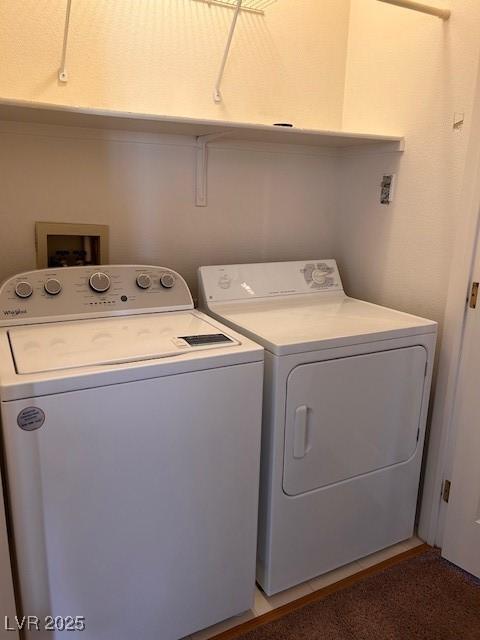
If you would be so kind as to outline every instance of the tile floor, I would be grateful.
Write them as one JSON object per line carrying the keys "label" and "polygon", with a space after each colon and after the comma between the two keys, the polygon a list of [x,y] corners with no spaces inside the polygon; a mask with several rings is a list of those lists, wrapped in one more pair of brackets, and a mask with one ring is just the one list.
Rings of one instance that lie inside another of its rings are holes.
{"label": "tile floor", "polygon": [[396,555],[423,543],[418,537],[412,537],[411,539],[385,549],[309,581],[270,597],[266,596],[260,589],[256,588],[255,599],[253,609],[242,615],[230,619],[189,636],[189,640],[206,640],[228,629],[301,597],[305,595],[334,583]]}

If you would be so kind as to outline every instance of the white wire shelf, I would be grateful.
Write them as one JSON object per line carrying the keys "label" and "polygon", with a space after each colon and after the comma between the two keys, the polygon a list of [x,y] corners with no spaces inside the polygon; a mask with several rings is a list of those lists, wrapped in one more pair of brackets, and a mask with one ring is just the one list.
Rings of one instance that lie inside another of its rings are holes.
{"label": "white wire shelf", "polygon": [[[265,9],[276,2],[278,0],[242,0],[241,10],[259,14],[264,14]],[[213,5],[226,7],[236,9],[237,5],[237,0],[195,0],[195,1],[204,3],[209,5]]]}
{"label": "white wire shelf", "polygon": [[242,11],[247,11],[263,15],[266,8],[276,2],[276,0],[194,0],[209,5],[215,5],[222,6],[234,9],[232,20],[228,35],[224,52],[222,58],[213,93],[213,98],[216,103],[222,102],[221,86],[229,54],[237,24],[238,18]]}

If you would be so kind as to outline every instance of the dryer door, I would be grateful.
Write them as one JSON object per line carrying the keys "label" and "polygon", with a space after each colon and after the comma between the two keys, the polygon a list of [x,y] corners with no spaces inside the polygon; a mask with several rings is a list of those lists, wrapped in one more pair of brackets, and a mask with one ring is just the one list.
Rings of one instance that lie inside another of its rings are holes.
{"label": "dryer door", "polygon": [[414,455],[419,437],[419,426],[427,357],[426,351],[421,345],[343,358],[296,366],[289,375],[287,386],[287,396],[283,487],[286,494],[293,496],[370,473],[376,470],[404,462]]}

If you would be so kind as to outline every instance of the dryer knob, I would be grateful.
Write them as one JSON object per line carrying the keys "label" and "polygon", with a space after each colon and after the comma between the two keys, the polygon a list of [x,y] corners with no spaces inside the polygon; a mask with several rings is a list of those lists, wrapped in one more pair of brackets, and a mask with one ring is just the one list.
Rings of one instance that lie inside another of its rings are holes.
{"label": "dryer knob", "polygon": [[175,284],[175,279],[173,275],[169,273],[164,273],[160,278],[160,282],[161,286],[168,289],[172,288]]}
{"label": "dryer knob", "polygon": [[89,284],[92,290],[96,292],[101,293],[108,291],[110,287],[110,279],[108,275],[102,272],[96,272],[90,276],[89,280]]}
{"label": "dryer knob", "polygon": [[62,288],[61,284],[58,280],[54,278],[50,278],[45,282],[44,287],[45,291],[49,294],[54,296],[59,294],[61,292]]}
{"label": "dryer knob", "polygon": [[136,281],[137,286],[142,289],[149,289],[152,283],[151,278],[148,274],[142,273],[137,276]]}
{"label": "dryer knob", "polygon": [[20,281],[22,282],[18,282],[15,288],[15,293],[18,297],[23,298],[28,298],[32,295],[33,291],[32,285],[29,282],[25,281]]}
{"label": "dryer knob", "polygon": [[218,285],[221,289],[225,289],[225,290],[230,288],[232,279],[231,278],[228,274],[224,274],[219,278]]}
{"label": "dryer knob", "polygon": [[312,273],[312,279],[315,284],[319,284],[320,285],[325,284],[327,278],[326,277],[326,273],[323,271],[319,269],[315,269]]}

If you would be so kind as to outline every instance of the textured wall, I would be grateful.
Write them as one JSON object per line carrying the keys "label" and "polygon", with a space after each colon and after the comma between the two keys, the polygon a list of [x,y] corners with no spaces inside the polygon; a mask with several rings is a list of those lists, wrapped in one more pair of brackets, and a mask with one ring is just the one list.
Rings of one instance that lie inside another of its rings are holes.
{"label": "textured wall", "polygon": [[304,127],[338,128],[341,123],[349,5],[348,0],[276,0],[263,16],[242,12],[225,76],[223,105],[216,105],[211,98],[233,13],[232,9],[203,3],[197,0],[73,0],[68,55],[69,82],[65,86],[58,82],[57,77],[63,39],[63,24],[66,0],[1,0],[0,8],[0,96],[58,103],[175,115],[270,123],[287,121]]}
{"label": "textured wall", "polygon": [[[437,1],[438,6],[452,6],[452,16],[449,22],[371,0],[352,0],[344,108],[344,125],[345,129],[398,130],[406,136],[406,151],[401,158],[390,155],[350,159],[344,169],[343,180],[349,187],[342,190],[341,210],[335,220],[336,254],[342,264],[350,294],[442,321],[451,253],[456,226],[457,208],[469,131],[480,42],[480,3],[476,0],[457,0],[453,3]],[[384,171],[398,171],[395,202],[387,207],[378,204],[379,182]],[[454,111],[465,112],[466,121],[462,130],[452,130]]]}
{"label": "textured wall", "polygon": [[[336,127],[343,120],[344,129],[405,132],[408,148],[404,155],[353,155],[342,167],[336,197],[330,163],[302,156],[242,151],[212,150],[210,208],[204,212],[192,208],[193,151],[187,140],[158,144],[101,141],[84,143],[71,131],[67,151],[73,162],[62,166],[59,140],[66,134],[49,130],[55,143],[37,135],[4,139],[2,163],[12,185],[23,184],[22,194],[2,199],[0,207],[14,236],[19,223],[12,222],[12,213],[26,226],[36,219],[77,220],[101,219],[113,223],[112,259],[161,258],[154,245],[171,253],[172,241],[187,258],[177,258],[190,275],[197,262],[287,257],[308,250],[318,255],[328,234],[331,253],[340,260],[349,293],[441,320],[471,109],[475,71],[479,55],[480,5],[477,0],[457,0],[449,22],[371,0],[313,0],[277,0],[262,17],[243,12],[225,78],[223,106],[213,104],[211,93],[232,11],[192,0],[73,0],[68,66],[71,81],[62,86],[56,78],[62,39],[65,0],[4,0],[0,5],[0,96],[170,114],[269,122],[287,119],[303,126]],[[2,274],[32,264],[31,229],[8,246],[0,258]],[[378,204],[379,182],[384,171],[398,171],[395,202],[387,208]],[[461,131],[452,130],[453,111],[465,111],[467,122]],[[288,233],[282,238],[283,229],[295,229],[296,242],[290,247]],[[318,243],[313,242],[312,229],[319,229]],[[191,233],[201,221],[202,234]],[[66,186],[58,189],[59,171]]]}
{"label": "textured wall", "polygon": [[[213,103],[212,92],[233,10],[193,0],[73,0],[68,57],[69,83],[57,82],[66,0],[3,0],[0,4],[0,97],[144,112],[261,122],[290,121],[302,126],[339,128],[341,120],[348,25],[349,0],[277,0],[263,16],[242,12],[225,77],[223,105]],[[194,208],[194,149],[190,138],[114,134],[3,124],[0,130],[0,168],[4,187],[0,204],[0,278],[34,266],[34,220],[101,222],[111,226],[111,259],[115,262],[149,262],[169,265],[183,272],[193,285],[196,266],[214,262],[293,259],[332,253],[328,220],[333,208],[333,162],[310,151],[279,152],[277,147],[258,149],[212,145],[210,156],[208,209]]]}
{"label": "textured wall", "polygon": [[0,123],[0,174],[2,178],[2,196],[0,200],[0,280],[19,271],[35,268],[34,221],[90,222],[111,225],[110,258],[113,263],[143,263],[169,266],[181,272],[196,291],[196,268],[203,264],[284,260],[333,255],[330,229],[335,207],[336,158],[315,154],[315,149],[280,151],[274,146],[272,151],[252,145],[212,146],[209,155],[209,207],[200,209],[194,206],[195,147],[188,137],[164,136],[103,132],[54,127]]}

